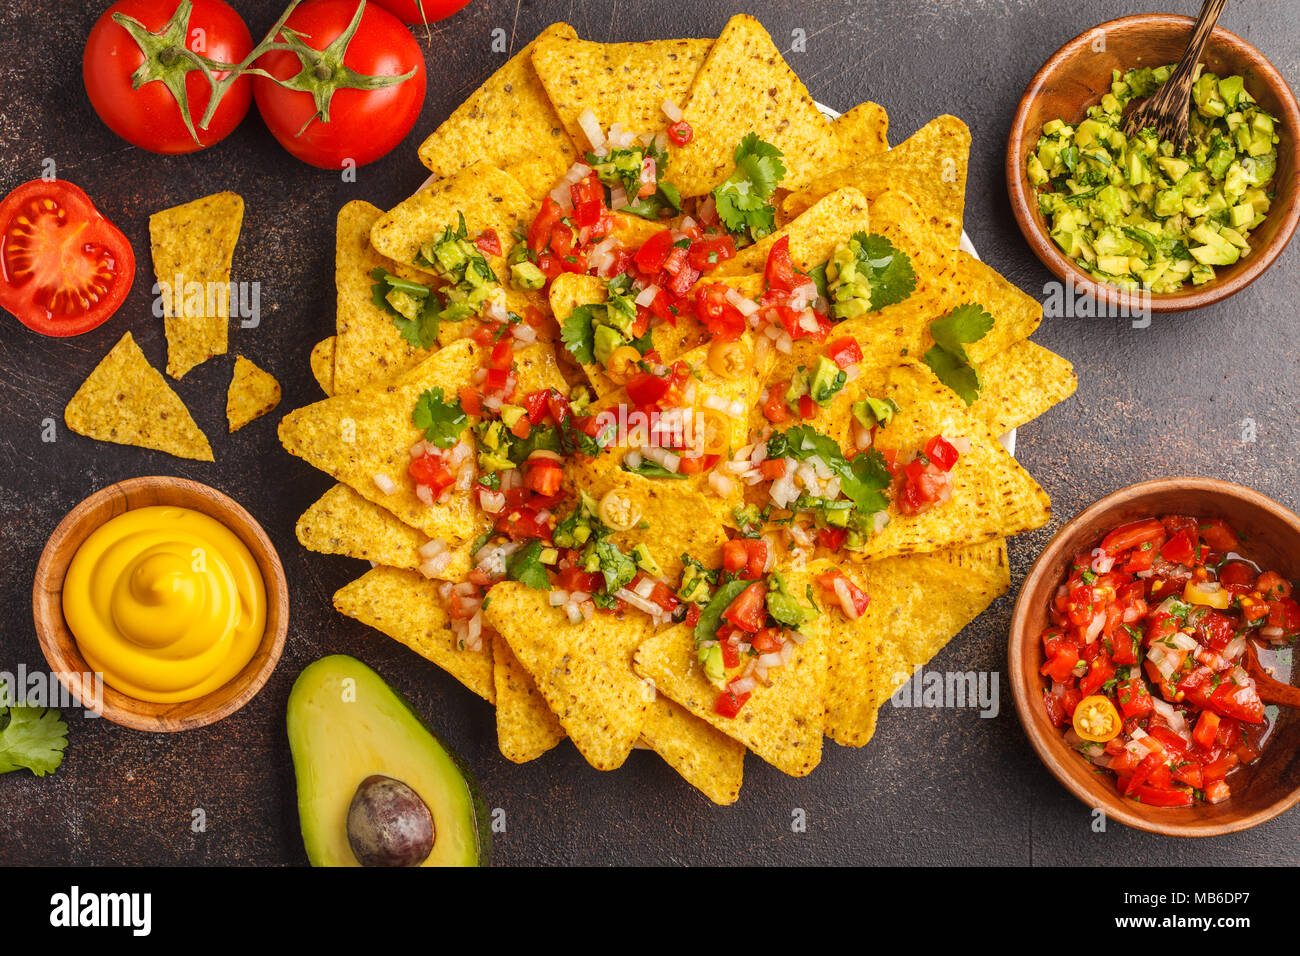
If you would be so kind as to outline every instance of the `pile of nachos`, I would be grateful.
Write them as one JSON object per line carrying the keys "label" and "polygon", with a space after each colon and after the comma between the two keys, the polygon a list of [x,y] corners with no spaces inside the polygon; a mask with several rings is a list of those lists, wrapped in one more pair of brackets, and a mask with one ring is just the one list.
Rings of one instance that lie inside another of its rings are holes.
{"label": "pile of nachos", "polygon": [[649,747],[716,804],[737,800],[746,750],[791,776],[817,767],[825,738],[859,748],[872,738],[880,705],[1010,585],[1005,538],[1047,523],[1049,498],[997,438],[1072,394],[1076,382],[1070,363],[1028,340],[1042,318],[1040,305],[960,247],[970,133],[959,119],[943,115],[890,149],[885,110],[870,102],[828,121],[757,20],[737,15],[717,38],[607,44],[582,41],[567,24],[551,25],[485,82],[419,148],[431,180],[392,210],[352,201],[337,215],[336,334],[312,350],[312,371],[329,398],[288,414],[278,428],[284,447],[337,481],[297,522],[305,548],[370,561],[373,568],[334,595],[336,609],[409,646],[495,706],[500,750],[512,762],[535,760],[567,737],[593,768],[615,770],[637,746]]}

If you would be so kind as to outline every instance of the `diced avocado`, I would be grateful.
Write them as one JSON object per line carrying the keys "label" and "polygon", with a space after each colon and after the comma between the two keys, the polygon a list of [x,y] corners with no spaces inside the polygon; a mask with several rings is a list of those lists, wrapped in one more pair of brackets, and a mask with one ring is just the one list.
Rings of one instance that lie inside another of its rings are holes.
{"label": "diced avocado", "polygon": [[785,394],[785,401],[790,408],[797,410],[799,399],[804,395],[809,394],[809,378],[806,369],[802,366],[792,375],[790,383]]}
{"label": "diced avocado", "polygon": [[1044,124],[1042,131],[1045,136],[1053,136],[1059,132],[1068,128],[1064,122],[1060,119],[1053,119]]}
{"label": "diced avocado", "polygon": [[1201,75],[1193,85],[1192,96],[1198,110],[1204,117],[1222,117],[1227,112],[1225,98],[1220,94],[1218,81],[1214,74],[1206,72]]}
{"label": "diced avocado", "polygon": [[1107,223],[1116,223],[1125,213],[1125,197],[1121,190],[1112,185],[1108,185],[1101,189],[1091,202],[1088,208],[1093,215]]}
{"label": "diced avocado", "polygon": [[769,614],[778,621],[790,627],[800,627],[811,615],[808,610],[795,598],[775,590],[769,590],[766,597],[766,605]]}
{"label": "diced avocado", "polygon": [[607,363],[615,350],[627,341],[621,333],[612,326],[601,324],[596,324],[593,330],[593,353],[597,362],[603,365]]}
{"label": "diced avocado", "polygon": [[706,678],[718,689],[724,688],[726,684],[726,675],[721,646],[715,642],[705,646],[701,646],[698,652],[698,658]]}
{"label": "diced avocado", "polygon": [[406,700],[364,663],[345,655],[330,655],[306,666],[295,682],[288,699],[287,728],[297,784],[299,820],[308,859],[313,866],[360,866],[349,842],[346,823],[354,796],[365,779],[378,774],[403,783],[418,795],[433,816],[433,850],[419,866],[485,866],[490,856],[491,838],[486,809],[474,780],[462,762],[442,744]]}
{"label": "diced avocado", "polygon": [[886,427],[900,409],[892,399],[877,399],[870,396],[866,397],[851,404],[851,412],[860,425],[865,428],[880,427]]}
{"label": "diced avocado", "polygon": [[1151,172],[1147,164],[1147,160],[1141,150],[1129,147],[1125,152],[1124,167],[1124,174],[1128,183],[1134,187],[1151,182]]}
{"label": "diced avocado", "polygon": [[1172,182],[1177,183],[1189,172],[1190,165],[1187,161],[1168,156],[1160,156],[1155,159],[1156,164]]}
{"label": "diced avocado", "polygon": [[545,275],[537,265],[525,260],[511,264],[511,281],[515,288],[531,290],[541,289],[545,284],[546,279]]}
{"label": "diced avocado", "polygon": [[1231,208],[1230,223],[1235,228],[1239,228],[1248,227],[1255,217],[1255,207],[1248,202],[1245,202]]}
{"label": "diced avocado", "polygon": [[1049,177],[1041,161],[1037,155],[1031,154],[1027,163],[1027,174],[1032,185],[1039,186],[1044,185],[1049,181]]}
{"label": "diced avocado", "polygon": [[555,548],[544,547],[539,553],[538,558],[539,562],[545,565],[553,565],[557,563],[559,559],[559,551]]}
{"label": "diced avocado", "polygon": [[1252,185],[1247,176],[1246,171],[1241,162],[1234,162],[1228,169],[1224,182],[1223,190],[1225,197],[1229,202],[1233,202],[1242,196],[1248,186]]}
{"label": "diced avocado", "polygon": [[839,508],[837,509],[827,509],[824,513],[825,522],[828,526],[841,528],[847,527],[850,509]]}
{"label": "diced avocado", "polygon": [[833,301],[832,314],[835,319],[844,320],[864,315],[872,310],[870,281],[867,273],[862,269],[859,257],[860,245],[854,238],[845,243],[839,243],[827,263],[826,275],[829,293]]}
{"label": "diced avocado", "polygon": [[622,337],[627,340],[632,339],[632,329],[637,319],[637,308],[633,297],[626,295],[614,295],[609,298],[605,305],[602,322],[618,330]]}
{"label": "diced avocado", "polygon": [[525,408],[508,404],[503,404],[500,409],[499,415],[506,427],[513,429],[523,415],[527,413]]}
{"label": "diced avocado", "polygon": [[1202,244],[1189,249],[1189,251],[1199,264],[1208,266],[1233,264],[1239,257],[1239,250],[1207,225],[1200,224],[1191,228],[1188,234],[1191,239]]}
{"label": "diced avocado", "polygon": [[809,394],[816,403],[824,406],[837,394],[847,381],[847,373],[839,368],[833,360],[824,355],[819,357],[809,387]]}
{"label": "diced avocado", "polygon": [[643,543],[637,543],[632,550],[632,556],[638,566],[646,573],[655,577],[661,577],[663,572],[652,556],[647,546]]}
{"label": "diced avocado", "polygon": [[708,598],[708,582],[704,573],[692,563],[687,562],[683,570],[682,582],[677,592],[678,597],[684,601],[700,603]]}
{"label": "diced avocado", "polygon": [[1097,262],[1097,266],[1099,270],[1110,275],[1123,275],[1129,273],[1129,258],[1126,256],[1099,256]]}
{"label": "diced avocado", "polygon": [[1236,109],[1244,91],[1244,78],[1238,74],[1218,79],[1218,88],[1219,94],[1229,109]]}
{"label": "diced avocado", "polygon": [[399,289],[391,288],[383,298],[399,313],[408,320],[414,320],[419,318],[425,301]]}
{"label": "diced avocado", "polygon": [[1090,118],[1082,121],[1075,130],[1075,143],[1081,150],[1089,146],[1096,141],[1099,136],[1104,135],[1107,131],[1097,120]]}

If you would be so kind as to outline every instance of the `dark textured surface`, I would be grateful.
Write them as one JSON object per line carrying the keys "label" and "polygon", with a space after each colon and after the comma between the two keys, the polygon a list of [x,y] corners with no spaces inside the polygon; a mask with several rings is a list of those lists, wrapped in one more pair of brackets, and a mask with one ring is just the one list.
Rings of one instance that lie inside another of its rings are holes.
{"label": "dark textured surface", "polygon": [[[306,663],[335,650],[363,657],[404,693],[476,771],[490,807],[503,808],[508,830],[497,837],[495,861],[514,864],[627,863],[1300,864],[1300,814],[1293,812],[1248,833],[1202,842],[1163,839],[1112,825],[1104,835],[1090,832],[1090,815],[1040,765],[1019,728],[1004,678],[1001,715],[985,720],[972,711],[884,709],[875,739],[861,752],[829,744],[821,767],[805,780],[788,779],[751,756],[739,805],[715,809],[650,753],[636,752],[621,771],[603,775],[587,767],[568,743],[528,766],[511,765],[497,753],[491,709],[413,653],[331,610],[329,595],[363,568],[357,562],[305,553],[292,537],[295,518],[331,482],[278,448],[273,415],[227,437],[223,399],[236,349],[255,359],[284,383],[283,412],[319,398],[306,364],[310,345],[333,331],[332,236],[334,211],[353,197],[389,206],[412,191],[426,175],[414,154],[419,140],[504,59],[490,52],[492,30],[504,29],[513,51],[557,18],[599,41],[716,34],[732,11],[755,12],[780,43],[803,29],[808,51],[789,56],[816,98],[840,109],[870,98],[888,107],[895,143],[940,112],[959,114],[974,132],[965,226],[985,259],[1035,295],[1051,277],[1030,254],[1011,217],[1002,180],[1003,143],[1019,94],[1040,63],[1062,43],[1093,24],[1139,9],[1101,0],[1031,4],[1011,0],[852,2],[474,2],[424,40],[431,76],[423,118],[405,144],[347,185],[284,154],[255,115],[218,147],[190,157],[163,158],[128,147],[99,123],[85,98],[78,69],[82,42],[103,3],[5,2],[0,17],[0,193],[36,176],[48,156],[128,233],[140,264],[129,303],[107,326],[74,340],[41,339],[0,314],[0,670],[43,665],[30,618],[30,585],[41,546],[61,516],[86,494],[116,480],[147,473],[179,473],[234,495],[263,523],[283,556],[294,608],[287,649],[267,688],[241,712],[211,728],[157,737],[72,714],[68,757],[55,776],[37,781],[24,771],[0,776],[0,863],[303,863],[283,710],[293,679]],[[1296,419],[1300,245],[1293,244],[1263,279],[1227,303],[1137,330],[1117,321],[1049,319],[1035,338],[1077,363],[1079,394],[1020,432],[1019,457],[1051,494],[1057,516],[1049,527],[1011,543],[1015,587],[1048,535],[1084,505],[1121,485],[1155,475],[1195,473],[1242,481],[1295,508],[1300,505],[1300,431]],[[213,441],[217,464],[188,463],[147,451],[92,442],[62,429],[62,408],[84,376],[127,328],[158,368],[165,361],[161,322],[151,316],[148,213],[222,189],[240,191],[248,205],[233,277],[263,284],[263,321],[257,330],[232,329],[231,355],[200,365],[176,389]],[[1251,0],[1229,6],[1221,24],[1256,44],[1293,83],[1300,74],[1300,6],[1290,0]],[[931,666],[940,670],[1003,670],[1010,594],[958,637]],[[278,0],[233,0],[258,36],[280,10]],[[60,422],[57,442],[41,443],[45,418]],[[193,809],[206,811],[207,832],[191,833]],[[1242,442],[1242,420],[1255,422],[1257,441]],[[806,832],[791,831],[796,810],[806,812]],[[1180,0],[1174,12],[1195,13],[1195,2]]]}

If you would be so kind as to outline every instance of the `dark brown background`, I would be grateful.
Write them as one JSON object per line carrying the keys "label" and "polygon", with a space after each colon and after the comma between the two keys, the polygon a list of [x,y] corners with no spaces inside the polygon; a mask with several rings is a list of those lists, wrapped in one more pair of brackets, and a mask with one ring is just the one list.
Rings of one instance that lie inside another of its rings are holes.
{"label": "dark brown background", "polygon": [[[292,592],[293,616],[285,657],[264,692],[238,714],[211,728],[172,736],[142,734],[73,713],[66,761],[54,776],[39,780],[24,771],[0,776],[0,864],[303,864],[284,714],[288,689],[304,664],[336,650],[361,656],[401,690],[476,771],[490,807],[504,808],[509,829],[495,843],[499,863],[1292,864],[1300,863],[1300,814],[1293,812],[1249,833],[1196,843],[1146,836],[1114,823],[1104,835],[1090,832],[1090,814],[1053,780],[1028,747],[1002,680],[1002,712],[995,720],[956,710],[885,709],[875,739],[862,751],[829,745],[821,766],[808,779],[788,779],[751,756],[739,805],[717,809],[684,784],[652,753],[635,752],[621,772],[602,774],[590,769],[567,743],[531,765],[513,766],[497,754],[492,709],[405,648],[331,611],[330,594],[365,566],[302,551],[293,538],[294,519],[331,481],[281,450],[274,435],[279,414],[319,398],[306,361],[312,344],[333,331],[332,232],[337,207],[356,197],[391,206],[424,180],[415,149],[423,136],[505,58],[490,52],[491,30],[503,29],[514,51],[552,20],[566,19],[585,37],[606,41],[716,34],[733,11],[757,13],[781,45],[802,28],[809,49],[788,56],[816,98],[841,110],[870,98],[888,107],[894,143],[943,111],[963,116],[974,132],[965,226],[985,259],[1036,296],[1050,277],[1025,246],[1009,212],[1001,171],[1006,130],[1020,92],[1040,63],[1060,44],[1098,22],[1149,8],[1096,0],[1031,4],[1014,0],[890,0],[886,2],[513,2],[476,0],[424,40],[431,80],[422,119],[403,145],[347,185],[282,153],[255,114],[218,147],[192,156],[166,159],[127,146],[98,122],[81,87],[79,50],[103,3],[4,0],[0,15],[0,193],[40,174],[46,156],[124,229],[136,248],[139,268],[131,298],[107,326],[72,341],[41,338],[0,313],[0,670],[43,665],[30,617],[30,585],[40,548],[60,517],[86,494],[116,480],[149,473],[181,474],[231,493],[262,522],[282,553]],[[1227,303],[1136,330],[1117,320],[1048,319],[1035,338],[1076,362],[1082,384],[1074,399],[1021,430],[1018,456],[1052,495],[1057,519],[1011,544],[1015,583],[1061,521],[1116,487],[1151,476],[1191,473],[1242,481],[1293,507],[1300,505],[1296,322],[1300,246],[1293,244],[1263,279]],[[85,375],[128,328],[158,368],[165,362],[161,323],[151,313],[147,218],[152,211],[223,189],[237,190],[248,202],[233,278],[263,284],[262,325],[253,330],[232,329],[231,353],[189,374],[177,389],[213,442],[218,463],[202,464],[83,439],[62,427],[62,408]],[[1239,0],[1220,22],[1261,48],[1289,79],[1300,76],[1300,7],[1291,0]],[[223,399],[236,349],[272,371],[285,386],[281,411],[228,437]],[[932,662],[935,670],[1002,670],[1012,594],[998,602]],[[232,0],[257,37],[275,21],[280,0]],[[39,439],[45,418],[60,422],[55,444]],[[206,810],[207,833],[189,830],[194,808]],[[795,808],[807,812],[807,833],[790,831]],[[1242,421],[1255,421],[1257,441],[1242,442]],[[1165,9],[1194,14],[1195,0],[1177,0]]]}

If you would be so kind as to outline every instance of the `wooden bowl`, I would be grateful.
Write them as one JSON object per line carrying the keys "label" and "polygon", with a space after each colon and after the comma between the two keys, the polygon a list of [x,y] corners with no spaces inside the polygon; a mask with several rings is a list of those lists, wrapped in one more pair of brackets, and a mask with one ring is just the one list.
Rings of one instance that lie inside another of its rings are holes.
{"label": "wooden bowl", "polygon": [[1245,555],[1289,578],[1300,577],[1300,517],[1253,490],[1218,480],[1199,478],[1169,478],[1142,483],[1117,491],[1087,508],[1058,532],[1039,557],[1021,587],[1010,626],[1008,669],[1018,715],[1038,755],[1062,784],[1089,807],[1103,809],[1108,817],[1136,828],[1172,836],[1207,837],[1243,830],[1267,821],[1300,802],[1300,715],[1282,707],[1259,761],[1230,774],[1231,797],[1223,803],[1182,808],[1149,807],[1121,797],[1111,776],[1095,773],[1094,767],[1065,743],[1063,731],[1052,726],[1041,699],[1048,680],[1038,673],[1045,659],[1040,634],[1049,624],[1047,609],[1073,555],[1092,548],[1114,527],[1139,518],[1175,514],[1224,518],[1247,540]]}
{"label": "wooden bowl", "polygon": [[1176,63],[1185,51],[1195,21],[1190,17],[1167,14],[1141,14],[1105,22],[1066,43],[1040,68],[1025,91],[1011,125],[1006,154],[1006,180],[1013,210],[1024,236],[1037,256],[1063,283],[1072,279],[1076,289],[1092,291],[1097,299],[1123,311],[1110,314],[1140,314],[1147,301],[1152,312],[1174,312],[1199,308],[1222,300],[1246,287],[1266,270],[1287,245],[1300,219],[1300,108],[1286,80],[1259,51],[1231,32],[1215,27],[1201,59],[1207,69],[1221,76],[1237,74],[1244,76],[1247,89],[1263,108],[1279,119],[1278,163],[1273,185],[1276,193],[1264,222],[1249,237],[1253,252],[1229,267],[1216,267],[1216,279],[1200,286],[1185,285],[1180,292],[1138,297],[1094,279],[1061,251],[1051,239],[1025,167],[1045,122],[1058,118],[1074,124],[1110,89],[1111,70]]}
{"label": "wooden bowl", "polygon": [[272,543],[256,520],[231,498],[203,484],[175,477],[155,476],[130,479],[104,488],[87,498],[66,515],[49,538],[38,563],[33,589],[33,611],[37,635],[50,669],[79,702],[94,700],[94,693],[81,694],[82,675],[91,671],[66,623],[62,607],[62,590],[67,569],[79,547],[94,530],[127,510],[158,505],[182,506],[212,517],[236,534],[252,553],[265,584],[267,599],[266,627],[261,642],[251,661],[229,682],[203,697],[174,704],[140,701],[104,684],[102,716],[125,727],[154,732],[176,732],[209,725],[237,711],[261,689],[279,660],[286,638],[288,622],[288,591],[282,564]]}

